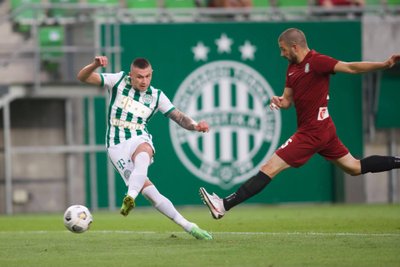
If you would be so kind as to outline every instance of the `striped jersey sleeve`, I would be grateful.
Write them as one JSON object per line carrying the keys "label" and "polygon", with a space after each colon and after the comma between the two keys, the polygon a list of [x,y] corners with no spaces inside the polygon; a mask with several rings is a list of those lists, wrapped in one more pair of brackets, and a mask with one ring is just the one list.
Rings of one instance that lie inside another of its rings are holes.
{"label": "striped jersey sleeve", "polygon": [[115,84],[119,81],[124,74],[124,72],[122,71],[118,73],[102,73],[100,74],[102,78],[102,86],[109,91],[111,91],[111,90]]}
{"label": "striped jersey sleeve", "polygon": [[159,99],[159,105],[158,107],[160,112],[166,116],[167,115],[173,110],[176,108],[174,106],[168,97],[161,91]]}

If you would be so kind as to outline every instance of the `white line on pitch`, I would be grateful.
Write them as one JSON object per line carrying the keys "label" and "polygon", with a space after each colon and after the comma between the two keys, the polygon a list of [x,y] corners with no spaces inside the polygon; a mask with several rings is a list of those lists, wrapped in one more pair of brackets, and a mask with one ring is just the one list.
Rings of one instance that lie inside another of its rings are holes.
{"label": "white line on pitch", "polygon": [[[400,237],[400,233],[362,233],[340,232],[285,232],[215,232],[211,231],[212,234],[223,235],[260,235],[283,236],[366,236],[378,236]],[[147,231],[113,230],[90,230],[89,233],[100,234],[160,234],[164,233],[179,234],[184,232],[165,232]],[[0,231],[0,235],[3,234],[38,234],[61,233],[71,233],[67,230],[59,231],[43,231],[37,230],[39,231]]]}

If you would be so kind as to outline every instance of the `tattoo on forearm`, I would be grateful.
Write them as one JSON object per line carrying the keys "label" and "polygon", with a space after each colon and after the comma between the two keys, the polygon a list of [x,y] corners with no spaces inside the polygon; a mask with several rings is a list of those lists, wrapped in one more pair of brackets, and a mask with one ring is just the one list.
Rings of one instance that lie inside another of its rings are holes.
{"label": "tattoo on forearm", "polygon": [[183,128],[189,130],[195,130],[195,121],[194,121],[188,116],[180,111],[176,109],[172,111],[168,116],[170,118]]}

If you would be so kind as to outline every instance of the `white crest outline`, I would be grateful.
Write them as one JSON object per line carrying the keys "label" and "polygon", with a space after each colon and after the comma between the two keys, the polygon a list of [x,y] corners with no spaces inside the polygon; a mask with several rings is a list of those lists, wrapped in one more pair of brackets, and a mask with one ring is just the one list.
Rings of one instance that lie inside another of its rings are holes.
{"label": "white crest outline", "polygon": [[[273,135],[268,151],[265,151],[264,157],[249,171],[240,176],[233,179],[228,183],[223,183],[219,177],[213,177],[197,168],[188,158],[181,146],[181,144],[178,140],[177,128],[179,127],[175,123],[170,121],[169,128],[172,141],[173,147],[178,157],[189,172],[193,174],[200,179],[209,183],[217,185],[223,188],[227,189],[250,178],[252,175],[256,174],[261,166],[275,151],[278,146],[281,133],[281,116],[280,111],[274,111],[275,127],[272,131]],[[269,99],[275,94],[272,88],[266,79],[257,71],[251,67],[243,63],[231,60],[218,60],[203,65],[191,72],[180,85],[174,97],[173,102],[176,106],[178,108],[184,112],[186,112],[185,108],[182,108],[182,105],[186,105],[185,101],[181,101],[184,95],[187,94],[189,98],[198,94],[198,92],[185,92],[187,88],[195,78],[215,66],[233,68],[245,70],[248,73],[256,80],[262,84],[264,92],[266,90]],[[189,132],[190,135],[201,134],[199,133]],[[263,109],[268,109],[268,107],[265,103]],[[228,171],[221,168],[221,173]],[[195,151],[191,151],[197,156],[199,156]]]}

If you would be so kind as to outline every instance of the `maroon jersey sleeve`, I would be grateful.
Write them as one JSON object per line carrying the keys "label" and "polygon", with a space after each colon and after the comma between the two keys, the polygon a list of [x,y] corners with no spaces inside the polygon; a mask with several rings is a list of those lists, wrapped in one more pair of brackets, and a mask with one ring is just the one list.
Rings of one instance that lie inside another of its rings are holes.
{"label": "maroon jersey sleeve", "polygon": [[318,54],[314,56],[312,60],[312,67],[315,72],[321,74],[333,74],[334,72],[334,68],[335,66],[339,61],[331,57],[322,54]]}

